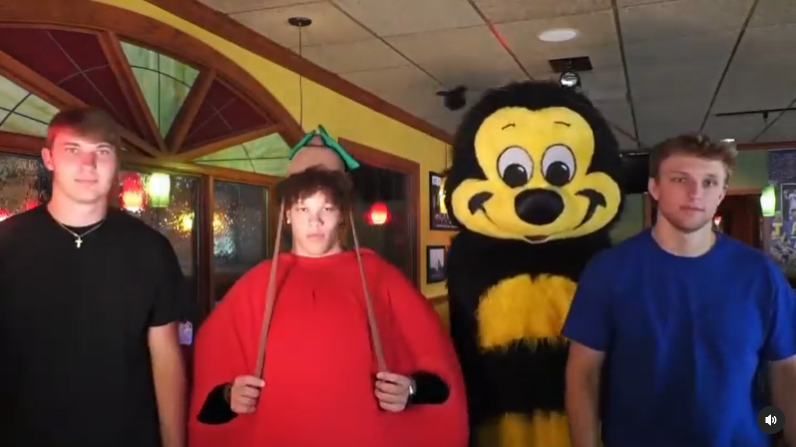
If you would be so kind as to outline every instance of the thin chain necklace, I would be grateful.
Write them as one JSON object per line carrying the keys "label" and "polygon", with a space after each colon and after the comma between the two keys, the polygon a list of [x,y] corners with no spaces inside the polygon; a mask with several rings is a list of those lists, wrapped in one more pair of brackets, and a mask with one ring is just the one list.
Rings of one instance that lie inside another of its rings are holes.
{"label": "thin chain necklace", "polygon": [[76,248],[80,249],[83,242],[83,237],[93,232],[102,226],[105,220],[101,221],[97,224],[83,233],[79,234],[73,231],[66,226],[56,220],[56,223],[64,229],[75,237],[75,242]]}

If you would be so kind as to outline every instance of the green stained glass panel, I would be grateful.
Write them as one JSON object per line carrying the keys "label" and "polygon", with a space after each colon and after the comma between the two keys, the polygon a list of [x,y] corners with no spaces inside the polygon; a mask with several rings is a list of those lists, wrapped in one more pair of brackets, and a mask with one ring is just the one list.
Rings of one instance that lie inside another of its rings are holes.
{"label": "green stained glass panel", "polygon": [[223,161],[236,160],[248,160],[249,158],[247,153],[242,144],[237,146],[231,147],[196,159],[197,162]]}
{"label": "green stained glass panel", "polygon": [[287,166],[289,162],[289,158],[282,158],[284,159],[272,160],[252,160],[252,164],[254,165],[254,170],[259,174],[281,177],[285,176],[287,170]]}
{"label": "green stained glass panel", "polygon": [[279,134],[272,134],[243,144],[224,149],[218,152],[198,158],[194,161],[198,163],[262,174],[276,176],[284,176],[287,170],[288,158],[291,149]]}
{"label": "green stained glass panel", "polygon": [[219,160],[217,161],[199,161],[198,163],[200,164],[218,167],[243,171],[248,172],[255,172],[253,167],[251,161],[247,160]]}
{"label": "green stained glass panel", "polygon": [[51,119],[59,111],[55,107],[17,85],[5,77],[0,76],[0,131],[43,137],[46,136],[47,127]]}
{"label": "green stained glass panel", "polygon": [[122,41],[121,45],[148,106],[163,136],[166,136],[197,77],[199,73],[195,68],[160,53]]}

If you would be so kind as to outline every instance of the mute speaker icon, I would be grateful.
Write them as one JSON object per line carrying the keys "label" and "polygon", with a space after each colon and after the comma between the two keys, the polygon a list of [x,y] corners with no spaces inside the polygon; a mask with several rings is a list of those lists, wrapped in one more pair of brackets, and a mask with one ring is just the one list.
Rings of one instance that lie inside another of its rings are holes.
{"label": "mute speaker icon", "polygon": [[770,415],[769,415],[765,417],[765,423],[770,426],[773,424],[775,425],[777,423],[777,419],[776,416]]}

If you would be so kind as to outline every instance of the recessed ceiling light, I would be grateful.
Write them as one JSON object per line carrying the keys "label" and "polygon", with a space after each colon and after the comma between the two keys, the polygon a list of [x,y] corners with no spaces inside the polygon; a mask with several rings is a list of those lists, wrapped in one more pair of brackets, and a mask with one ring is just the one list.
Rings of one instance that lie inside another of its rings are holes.
{"label": "recessed ceiling light", "polygon": [[735,141],[735,139],[731,138],[728,138],[720,140],[725,143],[734,143]]}
{"label": "recessed ceiling light", "polygon": [[571,40],[577,37],[579,34],[577,30],[569,28],[559,28],[547,30],[539,34],[538,37],[541,41],[548,42],[561,42]]}

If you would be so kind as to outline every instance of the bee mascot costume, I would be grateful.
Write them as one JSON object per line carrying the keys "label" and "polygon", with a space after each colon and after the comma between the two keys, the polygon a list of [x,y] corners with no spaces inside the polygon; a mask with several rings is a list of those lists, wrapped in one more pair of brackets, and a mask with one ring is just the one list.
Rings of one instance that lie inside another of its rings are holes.
{"label": "bee mascot costume", "polygon": [[608,228],[619,217],[623,202],[619,148],[606,120],[584,95],[551,82],[529,81],[491,90],[466,114],[455,137],[452,161],[445,183],[445,205],[462,229],[451,241],[447,265],[451,330],[466,380],[471,422],[471,444],[486,447],[570,447],[564,404],[564,381],[568,342],[560,336],[583,267],[596,253],[610,246]]}

